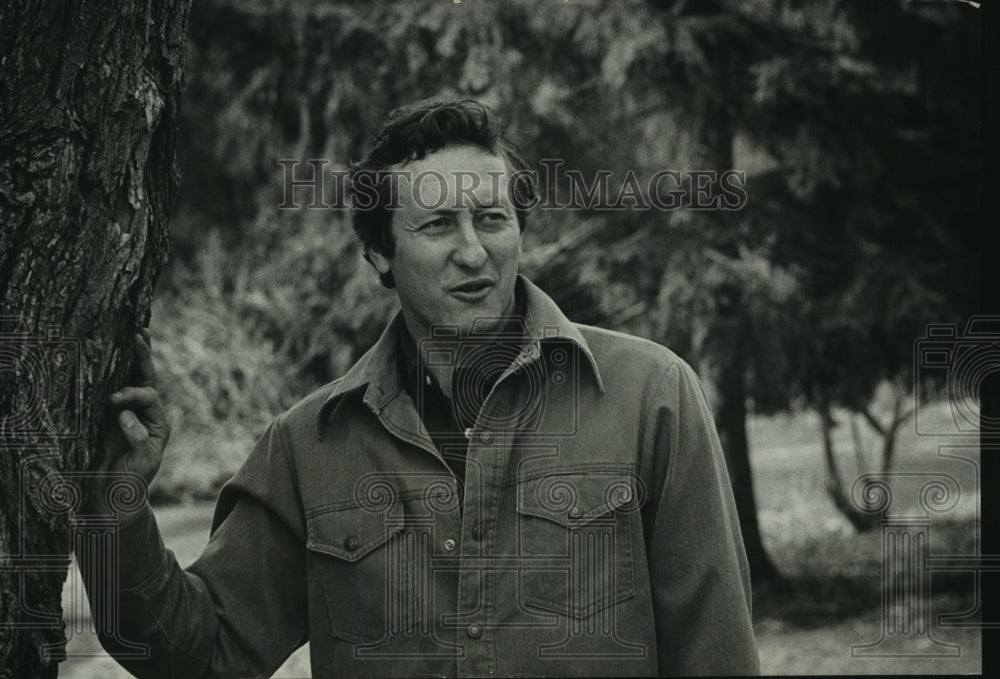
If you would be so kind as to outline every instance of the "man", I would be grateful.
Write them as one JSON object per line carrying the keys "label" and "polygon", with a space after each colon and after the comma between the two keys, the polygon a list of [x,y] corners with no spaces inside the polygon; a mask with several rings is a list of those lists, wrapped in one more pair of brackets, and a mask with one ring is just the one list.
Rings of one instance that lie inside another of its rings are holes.
{"label": "man", "polygon": [[[253,676],[270,673],[308,639],[314,676],[584,676],[757,673],[758,662],[751,624],[748,570],[725,465],[708,406],[693,371],[669,350],[642,339],[571,323],[542,291],[517,273],[522,234],[533,194],[523,161],[490,110],[472,101],[420,103],[389,114],[366,159],[353,169],[354,225],[383,284],[395,288],[402,308],[376,344],[340,379],[318,390],[276,419],[219,497],[210,540],[201,558],[184,572],[163,545],[148,506],[125,515],[119,534],[119,601],[122,636],[150,645],[150,659],[120,661],[139,677]],[[153,479],[168,434],[157,396],[147,337],[137,337],[138,384],[114,394],[121,429],[107,447],[107,468]],[[101,640],[111,654],[121,651],[120,641],[107,634]],[[101,494],[95,490],[91,500],[103,512]]]}

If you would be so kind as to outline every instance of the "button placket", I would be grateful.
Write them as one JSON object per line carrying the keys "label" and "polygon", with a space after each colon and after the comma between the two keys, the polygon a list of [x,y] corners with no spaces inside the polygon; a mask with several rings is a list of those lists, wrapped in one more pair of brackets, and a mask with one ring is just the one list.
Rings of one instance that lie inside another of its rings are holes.
{"label": "button placket", "polygon": [[[489,422],[504,422],[509,409],[511,383],[500,379],[484,403],[474,427],[465,432],[469,442],[468,452],[469,460],[477,460],[480,469],[475,482],[467,484],[465,499],[467,509],[465,517],[472,525],[471,531],[467,523],[462,537],[468,542],[460,548],[464,556],[465,551],[479,558],[489,556],[486,541],[486,526],[497,517],[492,515],[497,505],[496,496],[500,491],[499,476],[506,463],[513,437],[507,436],[507,428],[486,429],[483,425]],[[486,633],[486,626],[495,618],[497,607],[506,604],[498,600],[499,595],[496,589],[497,575],[489,569],[484,569],[474,578],[463,566],[459,589],[459,610],[476,610],[480,612],[479,622],[468,625],[465,629],[467,638],[479,641],[468,646],[466,655],[459,663],[459,673],[482,674],[490,664],[490,655],[495,652],[492,636]]]}

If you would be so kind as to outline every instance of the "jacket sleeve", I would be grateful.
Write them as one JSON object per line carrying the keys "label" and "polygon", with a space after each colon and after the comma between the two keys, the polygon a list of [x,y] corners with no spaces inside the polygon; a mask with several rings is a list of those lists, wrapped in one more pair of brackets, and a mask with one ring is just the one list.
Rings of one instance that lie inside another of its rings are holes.
{"label": "jacket sleeve", "polygon": [[154,516],[147,506],[119,530],[111,562],[117,569],[116,585],[101,587],[94,583],[106,581],[99,558],[85,544],[77,545],[77,555],[102,647],[138,678],[244,677],[272,674],[307,638],[304,539],[304,524],[293,467],[286,457],[279,417],[257,443],[241,470],[223,487],[216,507],[210,540],[199,559],[186,570],[180,568],[172,552],[165,549]]}
{"label": "jacket sleeve", "polygon": [[667,369],[659,387],[647,428],[655,467],[661,470],[662,483],[655,498],[648,537],[648,554],[655,616],[659,671],[661,675],[708,675],[759,674],[759,659],[751,621],[751,596],[749,571],[734,500],[722,450],[711,413],[697,377],[687,364],[678,359]]}

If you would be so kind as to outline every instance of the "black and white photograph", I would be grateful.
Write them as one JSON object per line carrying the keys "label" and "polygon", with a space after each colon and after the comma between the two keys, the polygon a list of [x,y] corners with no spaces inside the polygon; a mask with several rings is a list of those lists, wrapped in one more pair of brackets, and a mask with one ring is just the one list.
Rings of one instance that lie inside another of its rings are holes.
{"label": "black and white photograph", "polygon": [[967,0],[0,0],[0,679],[518,677],[981,674],[998,618],[983,602],[1000,577],[991,477],[981,466],[1000,444],[1000,423],[987,389],[1000,379],[1000,315],[983,297],[996,226],[987,187],[983,4]]}

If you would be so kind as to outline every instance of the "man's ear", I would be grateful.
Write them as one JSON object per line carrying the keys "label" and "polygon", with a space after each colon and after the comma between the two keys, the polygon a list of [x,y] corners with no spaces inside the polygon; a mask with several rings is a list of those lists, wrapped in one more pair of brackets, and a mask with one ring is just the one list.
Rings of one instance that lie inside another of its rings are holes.
{"label": "man's ear", "polygon": [[368,249],[366,252],[367,258],[372,264],[379,274],[386,274],[390,272],[390,266],[389,259],[380,253],[372,249]]}

